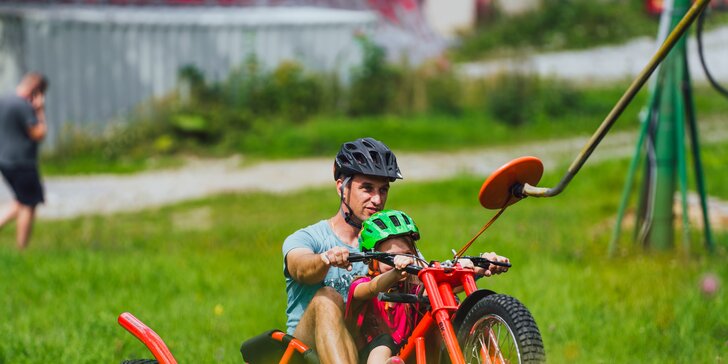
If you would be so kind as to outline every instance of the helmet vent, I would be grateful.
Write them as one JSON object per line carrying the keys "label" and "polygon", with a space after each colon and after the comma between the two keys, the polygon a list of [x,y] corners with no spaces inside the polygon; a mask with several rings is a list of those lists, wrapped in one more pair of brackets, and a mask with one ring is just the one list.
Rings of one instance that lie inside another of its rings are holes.
{"label": "helmet vent", "polygon": [[410,224],[410,221],[408,217],[407,216],[403,214],[402,217],[404,221],[405,224],[408,225]]}
{"label": "helmet vent", "polygon": [[386,224],[380,219],[376,218],[378,219],[374,219],[373,221],[379,228],[384,230],[385,229],[387,228]]}
{"label": "helmet vent", "polygon": [[365,165],[367,161],[366,162],[366,158],[362,153],[358,152],[354,152],[356,153],[352,153],[353,156],[358,163],[362,165]]}
{"label": "helmet vent", "polygon": [[343,156],[338,156],[337,159],[340,165],[346,166],[350,164],[347,158]]}
{"label": "helmet vent", "polygon": [[369,155],[370,153],[371,158],[376,166],[381,166],[382,164],[382,162],[379,154],[375,152],[371,151],[370,151]]}
{"label": "helmet vent", "polygon": [[395,227],[397,227],[401,226],[401,224],[399,220],[396,216],[389,216],[390,220],[391,220]]}

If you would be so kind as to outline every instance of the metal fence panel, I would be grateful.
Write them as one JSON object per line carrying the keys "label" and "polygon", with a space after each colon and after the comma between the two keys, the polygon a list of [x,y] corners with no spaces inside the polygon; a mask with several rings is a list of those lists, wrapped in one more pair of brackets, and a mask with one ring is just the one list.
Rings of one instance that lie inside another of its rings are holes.
{"label": "metal fence panel", "polygon": [[272,69],[284,61],[293,60],[302,64],[306,69],[338,73],[345,80],[348,72],[361,62],[361,50],[352,39],[359,32],[371,32],[376,23],[376,16],[369,12],[313,8],[202,8],[59,7],[0,7],[0,88],[11,91],[24,72],[32,70],[47,74],[51,85],[47,101],[47,112],[51,128],[48,139],[51,145],[57,140],[59,130],[67,123],[93,130],[102,130],[110,121],[121,120],[140,102],[165,95],[176,87],[177,72],[181,67],[192,65],[201,70],[208,80],[220,81],[253,54],[265,69]]}

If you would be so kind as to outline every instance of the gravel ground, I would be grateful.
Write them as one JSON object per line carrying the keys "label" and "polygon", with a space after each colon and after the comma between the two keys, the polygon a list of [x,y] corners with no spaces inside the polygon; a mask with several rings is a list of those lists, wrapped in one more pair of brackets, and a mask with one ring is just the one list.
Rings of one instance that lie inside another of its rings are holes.
{"label": "gravel ground", "polygon": [[[220,160],[202,160],[194,161],[179,169],[144,172],[132,175],[100,175],[69,177],[50,177],[45,179],[46,203],[38,208],[38,216],[42,219],[62,219],[94,214],[106,214],[124,211],[133,211],[226,192],[262,191],[276,193],[289,192],[313,187],[332,186],[331,170],[332,158],[323,158],[269,162],[241,167],[241,156]],[[421,181],[447,178],[462,173],[487,176],[494,170],[510,160],[520,156],[531,155],[541,158],[547,171],[566,171],[567,166],[588,141],[589,136],[494,148],[465,150],[457,153],[426,153],[422,154],[398,153],[399,163],[407,181]],[[621,132],[608,135],[601,143],[587,163],[597,163],[601,160],[632,156],[637,142],[634,133]],[[701,126],[702,142],[707,143],[728,139],[728,128],[722,127],[720,123],[710,123],[707,128]],[[0,190],[0,204],[6,204],[12,198],[6,187]]]}

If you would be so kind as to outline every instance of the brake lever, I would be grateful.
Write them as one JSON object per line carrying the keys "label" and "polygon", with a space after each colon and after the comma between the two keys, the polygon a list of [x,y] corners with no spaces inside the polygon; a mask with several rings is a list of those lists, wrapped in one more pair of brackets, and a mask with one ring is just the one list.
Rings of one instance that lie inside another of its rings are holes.
{"label": "brake lever", "polygon": [[[483,257],[461,257],[461,259],[468,259],[472,261],[474,265],[482,267],[487,269],[490,264],[503,267],[508,267],[509,269],[513,265],[509,262],[503,262],[493,261]],[[489,265],[483,266],[487,263]]]}

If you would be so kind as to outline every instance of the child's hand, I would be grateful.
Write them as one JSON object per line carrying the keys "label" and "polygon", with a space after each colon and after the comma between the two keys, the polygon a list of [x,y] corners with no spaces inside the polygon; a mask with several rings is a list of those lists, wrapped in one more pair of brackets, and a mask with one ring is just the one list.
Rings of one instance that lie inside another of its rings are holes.
{"label": "child's hand", "polygon": [[403,270],[409,265],[411,265],[415,264],[415,259],[409,256],[401,255],[396,255],[394,258],[394,269],[399,272],[401,272],[401,276],[406,276],[407,273]]}

